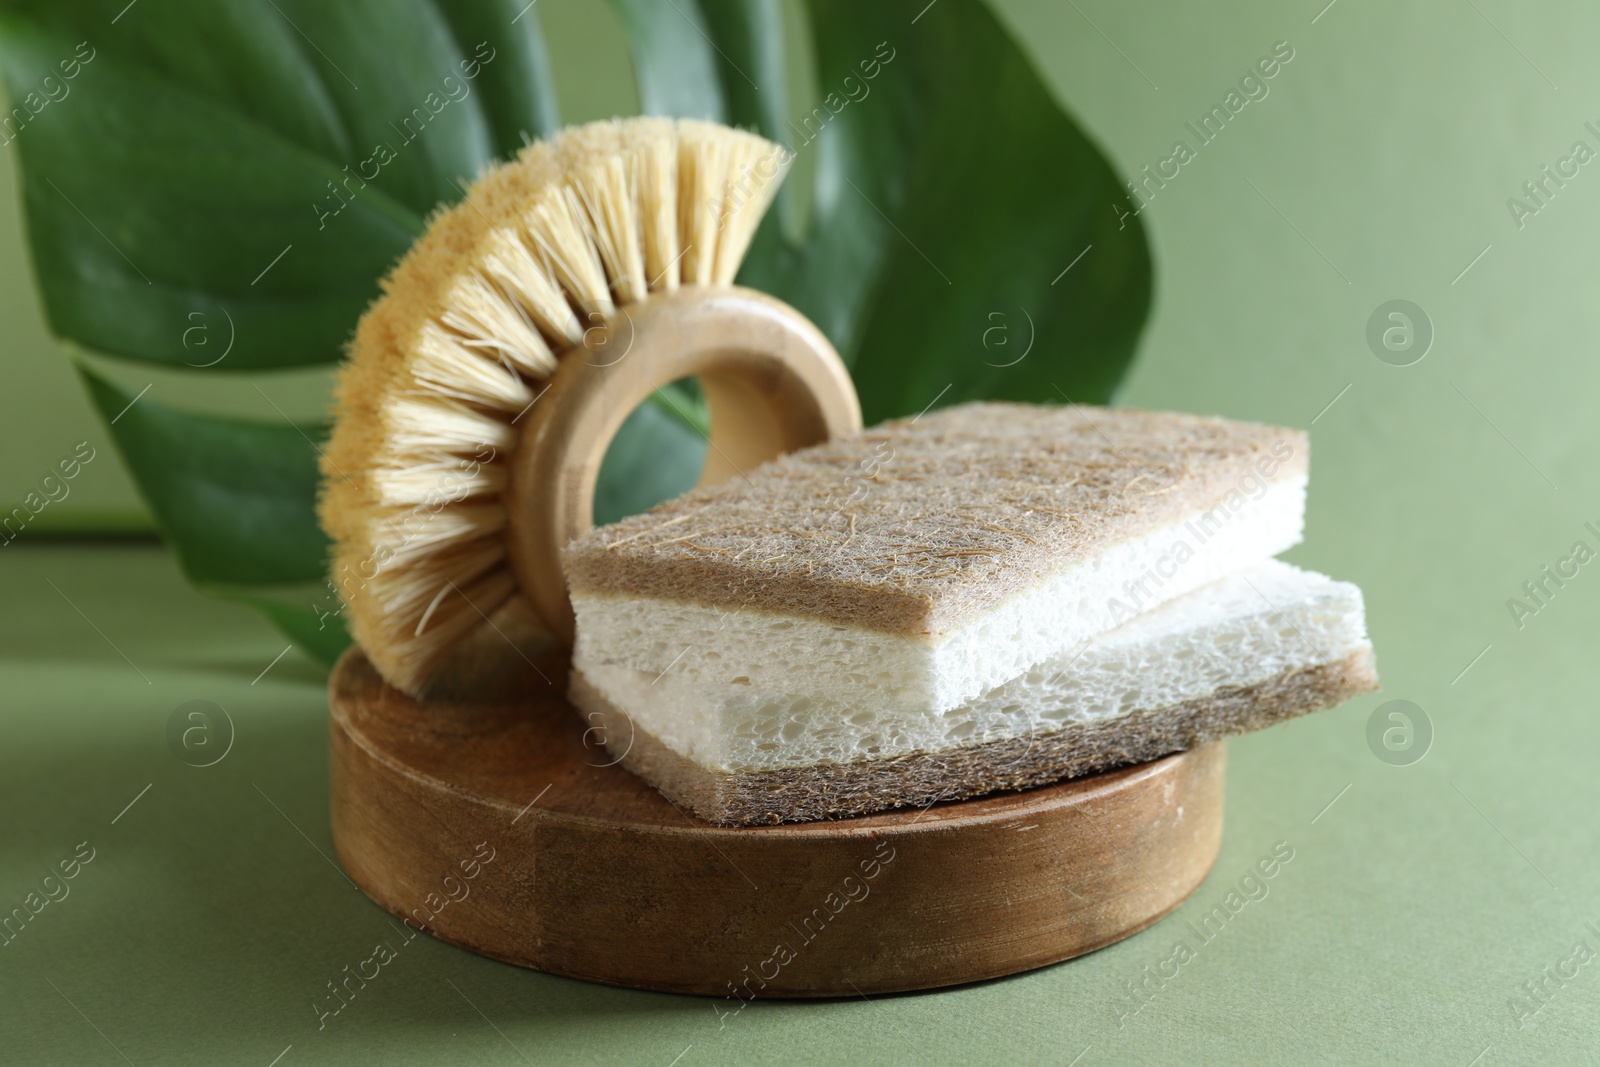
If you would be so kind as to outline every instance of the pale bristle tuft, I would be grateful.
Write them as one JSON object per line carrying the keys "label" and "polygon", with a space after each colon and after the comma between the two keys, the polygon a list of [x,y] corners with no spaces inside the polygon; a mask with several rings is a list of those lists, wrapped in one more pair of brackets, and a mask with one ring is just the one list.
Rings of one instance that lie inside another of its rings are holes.
{"label": "pale bristle tuft", "polygon": [[450,309],[440,317],[440,322],[458,335],[457,347],[486,354],[492,360],[501,360],[530,376],[543,377],[554,372],[555,355],[530,316],[519,303],[509,298],[503,290],[482,276],[475,274],[459,280],[449,297]]}
{"label": "pale bristle tuft", "polygon": [[712,282],[717,248],[717,231],[721,186],[727,171],[728,158],[727,139],[715,134],[717,127],[696,123],[685,123],[680,126],[678,145],[678,219],[680,236],[683,242],[680,276],[684,284],[707,285]]}
{"label": "pale bristle tuft", "polygon": [[555,188],[542,202],[531,206],[523,221],[532,244],[584,319],[592,324],[594,316],[610,316],[614,311],[609,285],[586,214],[571,187]]}
{"label": "pale bristle tuft", "polygon": [[557,154],[570,176],[571,197],[582,211],[619,305],[640,301],[647,295],[642,234],[634,162],[626,153],[618,123],[596,123],[563,133],[557,140]]}
{"label": "pale bristle tuft", "polygon": [[337,391],[337,421],[323,461],[322,524],[334,540],[333,583],[345,603],[350,630],[385,679],[416,693],[444,657],[518,592],[506,552],[504,494],[522,416],[534,405],[565,352],[581,344],[587,328],[607,322],[620,308],[682,285],[730,285],[789,162],[788,151],[759,137],[706,122],[641,117],[574,128],[525,149],[516,160],[483,173],[463,203],[435,214],[426,232],[382,284],[383,294],[361,319]]}
{"label": "pale bristle tuft", "polygon": [[[485,446],[508,451],[515,442],[515,430],[503,421],[458,402],[446,399],[397,398],[386,409],[388,427],[387,442],[391,451],[384,457],[386,464],[403,457],[408,460],[413,456],[443,454],[475,455]],[[417,382],[419,390],[425,383]]]}
{"label": "pale bristle tuft", "polygon": [[678,154],[676,127],[670,119],[639,119],[626,126],[623,137],[634,163],[635,186],[638,196],[638,213],[643,243],[647,284],[652,291],[670,291],[678,288],[681,245],[677,224]]}
{"label": "pale bristle tuft", "polygon": [[[507,477],[504,465],[479,464],[469,472],[458,458],[425,455],[414,457],[410,465],[379,468],[371,472],[371,499],[379,507],[430,508],[429,520],[444,512],[444,506],[478,497],[499,493],[505,488]],[[398,554],[407,546],[392,542],[392,554]]]}
{"label": "pale bristle tuft", "polygon": [[[534,362],[521,351],[513,358],[511,351],[517,343],[471,341],[470,319],[452,320],[452,314],[444,316],[446,325],[459,326],[465,337],[451,333],[430,321],[419,337],[414,371],[419,381],[434,385],[439,395],[514,412],[522,410],[532,398],[533,394],[526,381],[508,365],[493,361],[496,355],[524,370]],[[553,366],[554,359],[545,348],[546,357]]]}
{"label": "pale bristle tuft", "polygon": [[729,145],[729,167],[723,183],[717,234],[717,255],[712,279],[714,284],[731,286],[760,224],[792,159],[792,155],[781,146],[747,134],[732,138]]}
{"label": "pale bristle tuft", "polygon": [[[515,230],[503,229],[491,233],[483,263],[483,271],[496,281],[515,306],[537,324],[558,347],[565,348],[581,342],[584,329],[549,267],[535,258],[522,237]],[[553,373],[554,359],[552,354],[549,370],[541,372],[541,377]]]}

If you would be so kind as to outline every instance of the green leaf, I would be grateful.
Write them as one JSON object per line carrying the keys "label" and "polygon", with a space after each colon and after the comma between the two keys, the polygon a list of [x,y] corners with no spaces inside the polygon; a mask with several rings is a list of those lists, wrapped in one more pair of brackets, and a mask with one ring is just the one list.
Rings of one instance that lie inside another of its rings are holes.
{"label": "green leaf", "polygon": [[703,466],[708,441],[666,405],[681,403],[682,393],[675,393],[667,404],[646,403],[639,406],[624,421],[603,459],[595,493],[593,522],[603,525],[643,511],[694,487]]}
{"label": "green leaf", "polygon": [[545,45],[531,4],[521,0],[457,0],[441,4],[439,11],[450,25],[459,48],[465,55],[486,41],[495,57],[481,68],[477,81],[479,98],[493,136],[496,155],[508,159],[525,144],[549,136],[559,128],[556,96]]}
{"label": "green leaf", "polygon": [[296,644],[324,665],[331,666],[352,642],[341,613],[341,606],[335,593],[325,584],[305,589],[300,597],[292,599],[286,594],[268,595],[253,591],[223,587],[212,587],[211,591],[222,597],[245,604],[259,611]]}
{"label": "green leaf", "polygon": [[757,131],[772,140],[785,140],[788,93],[786,42],[779,0],[699,0],[715,56],[714,64],[726,101],[725,122]]}
{"label": "green leaf", "polygon": [[662,386],[651,393],[647,400],[687,429],[694,431],[698,436],[705,438],[709,436],[710,422],[709,407],[696,379],[688,378]]}
{"label": "green leaf", "polygon": [[[867,422],[973,399],[1106,402],[1127,368],[1148,313],[1152,281],[1148,247],[1138,218],[1121,219],[1127,196],[1103,155],[1053,99],[1029,60],[985,5],[974,0],[945,0],[929,10],[920,0],[872,3],[809,0],[819,98],[803,118],[782,131],[800,166],[815,169],[815,197],[807,229],[799,242],[787,241],[770,213],[740,275],[740,282],[781,297],[818,323],[851,366]],[[761,94],[782,84],[747,41],[764,4],[757,0],[674,0],[674,5],[703,19],[725,63],[711,65],[728,100],[746,100],[733,117],[770,131],[771,119],[736,89],[746,74],[761,83]],[[640,38],[633,49],[652,68],[673,69],[672,53]],[[684,81],[713,77],[694,64],[677,75]],[[749,62],[743,73],[727,71],[741,56]]]}
{"label": "green leaf", "polygon": [[[1121,218],[1127,196],[1105,157],[1056,103],[1027,58],[985,5],[970,0],[939,5],[913,26],[901,20],[915,5],[872,5],[876,20],[848,16],[840,0],[813,0],[811,22],[819,43],[819,85],[843,88],[862,74],[861,61],[884,41],[896,58],[872,81],[883,118],[872,111],[873,97],[847,105],[822,133],[837,146],[818,160],[848,180],[843,187],[825,168],[819,176],[814,229],[847,236],[864,219],[859,205],[870,197],[883,258],[859,332],[845,341],[867,422],[920,411],[945,391],[941,405],[979,398],[1058,403],[1064,393],[1081,402],[1108,402],[1131,361],[1152,300],[1151,260],[1140,221]],[[821,256],[808,261],[809,283],[796,285],[796,297],[810,302],[829,283],[829,261]],[[894,134],[873,146],[864,141],[883,132]]]}
{"label": "green leaf", "polygon": [[724,121],[726,110],[715,49],[698,3],[679,0],[611,0],[623,25],[634,64],[642,113]]}
{"label": "green leaf", "polygon": [[547,66],[533,12],[511,24],[510,4],[497,0],[243,0],[213,3],[143,0],[111,24],[104,7],[47,0],[9,0],[0,11],[0,56],[10,99],[37,113],[16,131],[31,244],[47,311],[55,331],[106,353],[168,363],[192,362],[180,341],[195,312],[232,323],[233,347],[219,369],[282,367],[334,361],[385,271],[423,228],[425,216],[440,202],[460,199],[459,183],[516,146],[521,131],[544,132],[555,122]]}
{"label": "green leaf", "polygon": [[326,572],[328,541],[316,523],[314,507],[318,482],[316,442],[326,436],[326,427],[251,422],[203,416],[176,410],[123,389],[87,368],[79,367],[91,397],[108,426],[139,487],[187,575],[196,582],[230,585],[278,585],[319,580]]}

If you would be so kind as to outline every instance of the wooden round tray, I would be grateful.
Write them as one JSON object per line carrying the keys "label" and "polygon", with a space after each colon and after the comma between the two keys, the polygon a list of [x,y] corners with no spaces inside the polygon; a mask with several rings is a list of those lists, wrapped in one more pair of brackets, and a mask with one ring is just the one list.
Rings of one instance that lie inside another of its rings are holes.
{"label": "wooden round tray", "polygon": [[1221,836],[1225,753],[1221,743],[1127,769],[1020,793],[839,821],[756,828],[717,828],[686,814],[618,765],[565,700],[565,652],[551,647],[465,676],[458,690],[417,701],[385,685],[358,649],[344,655],[330,682],[332,831],[337,852],[351,878],[381,906],[434,935],[479,953],[542,971],[615,985],[737,998],[855,996],[958,984],[1031,969],[1092,951],[1148,926],[1175,908],[1204,878],[1217,856]]}

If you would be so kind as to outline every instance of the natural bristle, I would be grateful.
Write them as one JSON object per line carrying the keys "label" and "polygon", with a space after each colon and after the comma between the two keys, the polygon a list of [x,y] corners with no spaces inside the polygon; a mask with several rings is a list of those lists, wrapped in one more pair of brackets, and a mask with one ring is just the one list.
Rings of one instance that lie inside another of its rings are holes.
{"label": "natural bristle", "polygon": [[481,176],[462,203],[435,213],[427,230],[381,285],[383,293],[359,323],[336,393],[336,423],[323,459],[322,524],[334,541],[332,581],[345,603],[350,631],[387,681],[415,692],[445,655],[517,592],[503,541],[506,519],[502,497],[521,419],[567,352],[624,306],[682,285],[730,285],[790,160],[785,149],[754,135],[707,122],[641,118],[596,123],[564,131]]}

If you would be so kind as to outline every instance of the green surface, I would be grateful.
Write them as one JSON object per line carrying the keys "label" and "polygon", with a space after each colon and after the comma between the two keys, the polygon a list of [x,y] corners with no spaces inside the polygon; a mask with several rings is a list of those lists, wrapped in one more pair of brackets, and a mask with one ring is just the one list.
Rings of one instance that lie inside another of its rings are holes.
{"label": "green surface", "polygon": [[[123,548],[0,549],[0,811],[0,902],[18,905],[48,869],[88,839],[97,857],[0,957],[0,1058],[21,1063],[123,1063],[97,1029],[134,1063],[261,1063],[375,1062],[752,1063],[1138,1062],[1562,1063],[1596,1059],[1600,966],[1586,964],[1520,1029],[1507,1003],[1600,926],[1595,652],[1600,580],[1587,565],[1519,630],[1505,602],[1600,523],[1600,433],[1591,310],[1600,280],[1600,174],[1587,165],[1518,229],[1505,202],[1580,139],[1600,149],[1600,72],[1591,59],[1600,13],[1571,3],[1535,13],[1505,0],[1395,5],[1313,4],[1143,5],[1035,0],[1001,5],[1063,98],[1129,174],[1171,155],[1173,141],[1281,39],[1296,57],[1155,199],[1146,213],[1159,265],[1156,313],[1125,401],[1312,426],[1313,484],[1306,543],[1288,558],[1363,585],[1386,692],[1231,745],[1225,844],[1214,875],[1173,919],[1093,956],[1026,976],[935,994],[809,1005],[755,1004],[721,1029],[708,1001],[609,990],[523,972],[421,939],[321,1033],[310,1005],[332,975],[368,955],[384,921],[326,862],[325,705],[316,673],[296,650],[251,685],[284,644],[248,612],[195,595],[156,551]],[[93,430],[73,390],[7,353],[0,456],[15,497]],[[1280,840],[1296,852],[1270,889],[1119,1029],[1126,984],[1168,957],[1183,928]],[[172,710],[195,698],[225,706],[239,727],[235,749],[215,768],[184,767],[163,740]],[[1420,364],[1395,368],[1376,359],[1364,340],[1370,313],[1397,297],[1426,308],[1438,335]],[[1384,699],[1417,702],[1434,724],[1433,751],[1409,768],[1385,765],[1366,746],[1367,717]],[[104,440],[74,492],[117,469]],[[972,322],[974,359],[988,356]]]}

